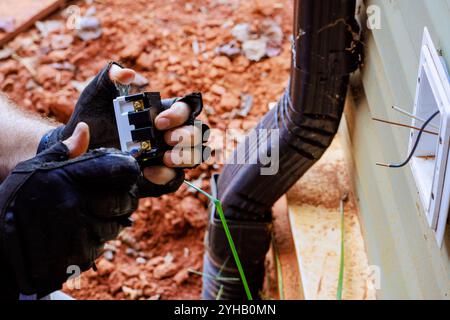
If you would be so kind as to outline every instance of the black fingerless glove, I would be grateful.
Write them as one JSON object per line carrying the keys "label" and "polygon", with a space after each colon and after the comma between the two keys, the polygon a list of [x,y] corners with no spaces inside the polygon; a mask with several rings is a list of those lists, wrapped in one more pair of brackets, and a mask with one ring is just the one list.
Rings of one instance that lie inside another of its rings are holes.
{"label": "black fingerless glove", "polygon": [[30,160],[20,163],[3,182],[0,186],[0,260],[0,279],[1,283],[0,298],[18,299],[18,294],[44,296],[60,288],[69,276],[68,268],[79,268],[80,272],[89,269],[99,254],[104,242],[115,238],[123,227],[130,225],[129,215],[137,209],[138,201],[136,184],[141,174],[140,169],[135,159],[116,150],[108,149],[94,150],[74,159],[68,160],[68,148],[60,141]]}
{"label": "black fingerless glove", "polygon": [[[108,147],[120,149],[120,145],[115,118],[113,100],[119,96],[119,92],[114,83],[109,77],[109,71],[113,63],[119,65],[114,62],[110,62],[88,85],[83,91],[76,105],[73,113],[67,124],[59,127],[49,132],[42,138],[38,149],[38,153],[56,143],[64,140],[71,136],[76,126],[79,122],[83,122],[87,123],[90,129],[90,143],[89,148],[94,149],[102,147]],[[141,179],[139,186],[139,193],[141,197],[156,197],[166,193],[170,193],[176,191],[180,186],[184,179],[184,172],[182,168],[176,169],[176,178],[165,185],[160,185],[154,184],[145,179]],[[186,124],[193,124],[195,119],[203,109],[201,95],[194,93],[180,98],[162,99],[163,110],[170,108],[175,102],[180,101],[184,102],[191,107],[192,111],[191,115]],[[208,126],[202,123],[202,128],[203,132],[208,132]]]}

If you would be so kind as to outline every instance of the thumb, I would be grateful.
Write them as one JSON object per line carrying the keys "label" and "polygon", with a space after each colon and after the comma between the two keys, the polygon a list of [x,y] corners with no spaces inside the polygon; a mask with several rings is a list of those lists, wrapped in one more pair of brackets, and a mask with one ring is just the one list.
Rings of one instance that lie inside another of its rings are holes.
{"label": "thumb", "polygon": [[75,128],[71,136],[63,142],[69,150],[69,159],[75,158],[84,154],[88,149],[90,137],[89,128],[87,124],[83,122],[79,122]]}

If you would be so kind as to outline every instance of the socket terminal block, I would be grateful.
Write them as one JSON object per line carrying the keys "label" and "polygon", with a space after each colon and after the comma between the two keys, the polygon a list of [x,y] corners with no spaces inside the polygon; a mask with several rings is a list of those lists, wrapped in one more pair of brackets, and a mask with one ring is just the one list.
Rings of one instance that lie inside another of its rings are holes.
{"label": "socket terminal block", "polygon": [[161,163],[163,154],[168,148],[164,141],[162,132],[156,129],[154,124],[156,116],[162,111],[162,105],[160,93],[156,92],[147,92],[125,96],[120,96],[113,101],[116,120],[121,150],[128,153],[137,159],[141,166],[147,166]]}

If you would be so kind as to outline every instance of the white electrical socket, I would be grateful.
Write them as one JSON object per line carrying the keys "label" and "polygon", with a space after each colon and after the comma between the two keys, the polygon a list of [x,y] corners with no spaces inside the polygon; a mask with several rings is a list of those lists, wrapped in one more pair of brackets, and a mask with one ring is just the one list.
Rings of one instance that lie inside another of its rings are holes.
{"label": "white electrical socket", "polygon": [[[450,198],[450,162],[448,162],[450,141],[450,91],[449,76],[444,62],[440,58],[426,27],[424,32],[418,76],[414,110],[414,115],[418,118],[427,119],[437,111],[439,111],[439,115],[435,117],[427,129],[431,131],[436,131],[438,135],[429,134],[424,132],[412,159],[410,163],[412,171],[429,225],[436,233],[436,240],[441,247],[449,210]],[[410,152],[418,136],[417,130],[412,130],[409,145]],[[423,122],[414,118],[412,125],[416,127],[422,127]]]}
{"label": "white electrical socket", "polygon": [[135,128],[135,126],[130,124],[128,116],[129,112],[134,112],[133,101],[126,101],[125,96],[120,96],[113,100],[117,128],[120,142],[121,150],[124,152],[129,152],[131,153],[133,149],[139,149],[141,143],[133,141],[131,133]]}

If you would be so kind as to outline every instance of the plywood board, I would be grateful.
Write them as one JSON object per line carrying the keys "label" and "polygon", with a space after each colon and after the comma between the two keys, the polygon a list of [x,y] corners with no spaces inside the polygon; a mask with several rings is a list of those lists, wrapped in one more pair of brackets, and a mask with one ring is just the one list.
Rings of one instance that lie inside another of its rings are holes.
{"label": "plywood board", "polygon": [[286,197],[284,196],[276,202],[273,208],[273,235],[274,233],[273,249],[275,265],[277,272],[278,287],[280,294],[280,299],[287,300],[303,300],[304,298],[303,287],[299,270],[298,262],[290,221]]}
{"label": "plywood board", "polygon": [[0,0],[0,21],[6,21],[12,19],[14,28],[14,31],[8,33],[0,30],[0,47],[15,37],[16,35],[32,26],[37,21],[45,17],[64,5],[67,0],[17,0],[13,1],[7,0]]}

